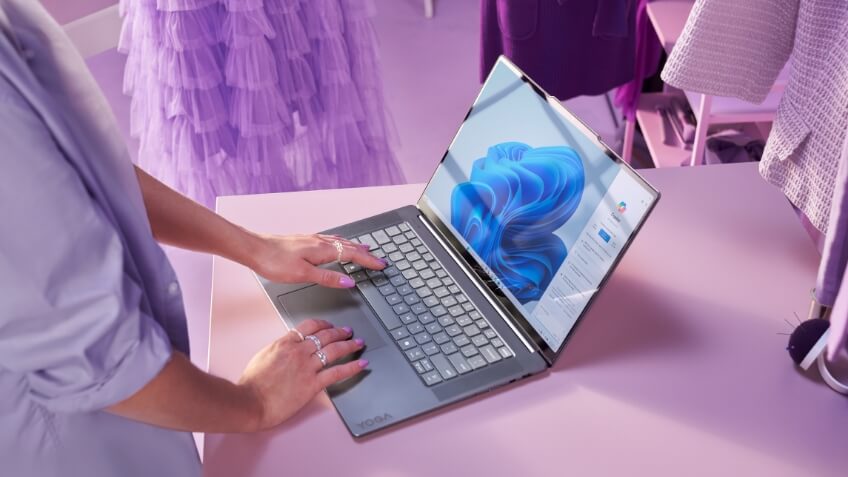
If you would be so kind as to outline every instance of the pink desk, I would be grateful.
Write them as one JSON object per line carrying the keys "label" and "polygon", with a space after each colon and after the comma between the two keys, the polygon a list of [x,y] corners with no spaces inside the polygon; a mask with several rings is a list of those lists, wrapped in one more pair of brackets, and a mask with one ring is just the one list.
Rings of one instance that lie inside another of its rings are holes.
{"label": "pink desk", "polygon": [[[457,405],[362,442],[353,441],[323,394],[286,425],[270,432],[253,435],[207,435],[205,447],[206,476],[404,476],[657,475],[844,476],[848,468],[848,401],[825,388],[818,380],[795,372],[785,349],[786,320],[805,313],[818,259],[811,242],[782,195],[759,178],[754,164],[649,170],[644,174],[663,192],[663,199],[553,370],[495,393]],[[217,207],[223,215],[251,228],[277,233],[312,232],[417,200],[422,185],[221,198]],[[249,271],[226,260],[214,260],[209,367],[213,373],[235,380],[254,351],[286,331]]]}

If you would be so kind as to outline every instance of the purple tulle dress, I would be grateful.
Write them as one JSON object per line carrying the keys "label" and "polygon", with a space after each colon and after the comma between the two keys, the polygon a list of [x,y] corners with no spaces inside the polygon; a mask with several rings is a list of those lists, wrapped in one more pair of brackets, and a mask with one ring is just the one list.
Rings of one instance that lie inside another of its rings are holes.
{"label": "purple tulle dress", "polygon": [[131,133],[140,140],[138,162],[141,167],[178,190],[212,208],[217,195],[225,195],[400,183],[405,181],[392,150],[395,134],[384,103],[373,27],[370,20],[375,11],[369,0],[120,0],[124,22],[119,49],[128,54],[123,90],[131,96]]}

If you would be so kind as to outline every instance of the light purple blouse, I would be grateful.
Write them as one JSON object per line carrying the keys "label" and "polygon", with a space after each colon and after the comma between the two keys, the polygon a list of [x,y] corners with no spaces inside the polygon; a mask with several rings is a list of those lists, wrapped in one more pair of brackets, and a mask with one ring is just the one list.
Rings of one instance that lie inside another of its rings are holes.
{"label": "light purple blouse", "polygon": [[0,471],[3,475],[122,476],[199,476],[200,464],[191,434],[172,431],[128,420],[101,410],[134,394],[159,372],[174,349],[188,353],[187,333],[181,294],[174,273],[161,248],[154,242],[130,159],[109,108],[78,54],[62,31],[36,0],[0,0],[0,231]]}

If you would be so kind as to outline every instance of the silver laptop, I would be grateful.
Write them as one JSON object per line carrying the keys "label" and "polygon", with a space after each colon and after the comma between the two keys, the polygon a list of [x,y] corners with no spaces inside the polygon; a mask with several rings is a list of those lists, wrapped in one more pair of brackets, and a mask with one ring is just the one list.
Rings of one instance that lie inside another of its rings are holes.
{"label": "silver laptop", "polygon": [[328,265],[335,269],[343,268],[357,283],[354,289],[338,290],[309,285],[286,285],[258,278],[283,320],[291,327],[308,318],[319,318],[350,327],[367,345],[361,353],[370,363],[368,371],[326,390],[352,436],[361,437],[433,410],[546,370],[556,362],[598,293],[659,198],[659,194],[580,121],[503,56],[497,62],[417,204],[400,208],[327,231],[372,246],[373,253],[388,260],[389,266],[381,271],[365,270],[353,263]]}

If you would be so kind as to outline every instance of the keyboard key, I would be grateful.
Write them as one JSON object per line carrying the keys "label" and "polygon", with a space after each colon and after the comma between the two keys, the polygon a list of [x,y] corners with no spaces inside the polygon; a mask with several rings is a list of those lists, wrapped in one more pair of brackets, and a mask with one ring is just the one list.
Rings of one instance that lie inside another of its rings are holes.
{"label": "keyboard key", "polygon": [[409,337],[407,338],[401,339],[398,343],[402,350],[408,350],[416,346],[415,340],[413,338]]}
{"label": "keyboard key", "polygon": [[457,317],[463,315],[464,311],[460,306],[454,306],[448,309],[448,311],[452,317]]}
{"label": "keyboard key", "polygon": [[512,354],[510,350],[506,347],[502,347],[498,348],[498,350],[499,354],[500,353],[503,358],[508,358],[512,356]]}
{"label": "keyboard key", "polygon": [[446,286],[449,286],[454,284],[454,282],[450,277],[446,277],[442,279],[442,284]]}
{"label": "keyboard key", "polygon": [[367,234],[360,236],[357,238],[360,243],[369,245],[372,249],[374,249],[378,248],[378,244],[370,234]]}
{"label": "keyboard key", "polygon": [[491,341],[492,345],[496,347],[500,347],[505,346],[501,339],[500,338],[496,338]]}
{"label": "keyboard key", "polygon": [[392,237],[392,240],[395,244],[400,245],[404,243],[408,242],[409,239],[403,235],[398,235],[394,237]]}
{"label": "keyboard key", "polygon": [[391,226],[385,229],[386,233],[390,236],[394,236],[397,235],[401,233],[400,229],[396,226]]}
{"label": "keyboard key", "polygon": [[413,293],[413,288],[411,287],[407,284],[403,284],[397,288],[397,293],[398,293],[402,296],[404,296]]}
{"label": "keyboard key", "polygon": [[395,265],[399,271],[403,271],[408,269],[412,266],[411,265],[408,261],[404,260],[401,260],[395,263]]}
{"label": "keyboard key", "polygon": [[[468,298],[464,295],[457,295],[456,298],[459,303],[464,303],[468,302]],[[472,306],[473,308],[473,305]]]}
{"label": "keyboard key", "polygon": [[402,276],[400,275],[396,275],[390,279],[390,283],[395,287],[401,286],[402,285],[406,283],[406,279]]}
{"label": "keyboard key", "polygon": [[427,371],[431,371],[435,370],[429,358],[425,358],[419,361],[422,365],[425,370]]}
{"label": "keyboard key", "polygon": [[409,239],[413,239],[417,238],[416,234],[411,230],[404,233],[404,235]]}
{"label": "keyboard key", "polygon": [[454,284],[455,285],[452,285],[448,286],[448,290],[453,294],[461,293],[460,292],[460,290],[458,286]]}
{"label": "keyboard key", "polygon": [[415,250],[415,249],[412,244],[408,243],[403,243],[405,244],[401,244],[398,248],[399,251],[405,254],[407,254]]}
{"label": "keyboard key", "polygon": [[398,224],[399,229],[403,232],[409,231],[410,230],[410,226],[405,222],[401,222],[403,223]]}
{"label": "keyboard key", "polygon": [[413,365],[415,369],[418,374],[422,374],[426,372],[426,371],[421,363],[421,361],[416,361],[418,362],[413,363]]}
{"label": "keyboard key", "polygon": [[375,256],[379,258],[384,258],[386,257],[386,253],[381,249],[378,248],[371,251],[371,253]]}
{"label": "keyboard key", "polygon": [[463,328],[463,330],[467,336],[472,337],[473,337],[481,333],[480,329],[475,325],[470,325],[468,326]]}
{"label": "keyboard key", "polygon": [[487,365],[486,361],[482,356],[478,355],[472,357],[468,359],[468,362],[472,367],[475,370],[483,367]]}
{"label": "keyboard key", "polygon": [[455,344],[451,342],[448,342],[440,346],[441,351],[445,354],[448,355],[458,352],[458,348]]}
{"label": "keyboard key", "polygon": [[404,270],[402,274],[405,279],[409,280],[414,279],[417,275],[417,271],[412,268],[408,268],[410,269]]}
{"label": "keyboard key", "polygon": [[[418,253],[422,254],[422,257],[425,254],[429,254],[429,250],[423,245],[419,246],[418,245],[415,249]],[[426,261],[432,261],[432,259],[430,259]]]}
{"label": "keyboard key", "polygon": [[493,329],[489,328],[487,330],[486,328],[483,332],[486,338],[492,339],[496,337],[497,335],[495,331]]}
{"label": "keyboard key", "polygon": [[411,252],[406,255],[407,260],[411,262],[413,262],[413,266],[414,266],[414,262],[421,260],[421,255],[417,252]]}
{"label": "keyboard key", "polygon": [[448,358],[455,368],[460,374],[464,374],[472,370],[471,366],[461,354],[457,353],[448,356]]}
{"label": "keyboard key", "polygon": [[376,278],[385,278],[385,276],[381,270],[366,270],[366,274],[369,278],[373,280]]}
{"label": "keyboard key", "polygon": [[442,382],[442,379],[440,375],[437,371],[433,371],[422,375],[422,377],[426,385],[431,386]]}
{"label": "keyboard key", "polygon": [[404,303],[400,303],[400,304],[395,305],[394,304],[393,309],[397,315],[402,315],[407,313],[410,312],[409,306]]}
{"label": "keyboard key", "polygon": [[455,298],[451,296],[447,296],[441,300],[441,304],[446,307],[448,307],[448,308],[452,306],[457,305],[457,302]]}
{"label": "keyboard key", "polygon": [[420,272],[421,279],[422,278],[426,280],[431,278],[435,276],[435,272],[433,270],[429,269],[425,269],[421,271]]}
{"label": "keyboard key", "polygon": [[502,358],[498,352],[491,345],[487,345],[480,348],[480,352],[485,358],[489,363],[494,363],[501,360]]}
{"label": "keyboard key", "polygon": [[424,298],[423,303],[429,307],[433,307],[439,305],[439,301],[436,297],[432,296],[426,296],[428,297]]}
{"label": "keyboard key", "polygon": [[445,332],[450,336],[453,337],[458,335],[462,333],[461,329],[458,326],[454,324],[449,326],[445,328]]}
{"label": "keyboard key", "polygon": [[381,276],[373,279],[372,278],[372,282],[373,282],[375,286],[380,287],[390,283],[388,278],[384,275]]}
{"label": "keyboard key", "polygon": [[441,286],[441,283],[439,279],[434,277],[434,278],[429,279],[426,281],[426,285],[432,289],[434,289]]}
{"label": "keyboard key", "polygon": [[[438,270],[442,269],[441,264],[437,262],[434,262],[431,266],[432,269],[438,271]],[[441,278],[446,275],[446,272],[444,272],[444,275],[439,275],[437,271],[437,274],[440,278]]]}
{"label": "keyboard key", "polygon": [[[464,302],[463,304],[462,302],[462,306],[465,311],[469,311],[469,312],[474,310],[474,306],[472,303],[468,302]],[[465,297],[461,295],[459,295],[462,297]]]}
{"label": "keyboard key", "polygon": [[395,244],[390,242],[386,244],[381,247],[381,250],[387,254],[394,252],[398,250],[398,246]]}
{"label": "keyboard key", "polygon": [[348,263],[343,266],[346,273],[350,274],[358,271],[363,270],[361,266],[355,263]]}
{"label": "keyboard key", "polygon": [[461,326],[467,326],[473,323],[472,319],[466,315],[461,316],[456,318],[456,323]]}
{"label": "keyboard key", "polygon": [[[447,276],[447,273],[442,269],[437,269],[436,271],[435,269],[436,276],[440,278]],[[433,265],[431,265],[432,268],[436,268],[437,263],[434,262]]]}
{"label": "keyboard key", "polygon": [[425,357],[425,355],[419,346],[411,349],[406,350],[405,353],[409,361],[412,362],[416,361]]}
{"label": "keyboard key", "polygon": [[395,340],[399,340],[405,338],[409,336],[409,334],[406,328],[400,327],[390,332],[392,336]]}
{"label": "keyboard key", "polygon": [[392,262],[396,262],[400,261],[404,259],[404,255],[400,252],[398,251],[394,251],[396,252],[389,253],[388,257]]}
{"label": "keyboard key", "polygon": [[409,333],[414,335],[418,333],[420,333],[425,330],[424,329],[423,325],[422,325],[416,321],[415,321],[406,328],[409,332]]}
{"label": "keyboard key", "polygon": [[389,304],[393,306],[398,304],[402,302],[402,298],[397,294],[392,294],[387,296],[386,295],[386,300]]}
{"label": "keyboard key", "polygon": [[475,355],[479,353],[478,352],[477,348],[472,345],[468,345],[461,348],[461,353],[466,357],[470,357]]}
{"label": "keyboard key", "polygon": [[426,312],[428,309],[424,304],[419,302],[420,303],[416,303],[411,306],[411,311],[417,315],[420,315]]}
{"label": "keyboard key", "polygon": [[391,284],[387,284],[387,285],[380,286],[378,289],[380,293],[384,296],[388,296],[389,295],[394,294],[394,288]]}
{"label": "keyboard key", "polygon": [[431,312],[434,316],[438,317],[443,315],[447,313],[447,311],[443,306],[439,305],[436,306],[431,308]]}
{"label": "keyboard key", "polygon": [[425,283],[423,279],[419,277],[413,278],[415,279],[410,280],[409,284],[411,287],[416,289],[421,287],[425,285]]}
{"label": "keyboard key", "polygon": [[440,352],[439,346],[435,343],[431,341],[431,342],[428,343],[422,346],[422,349],[425,354],[429,356],[433,355]]}
{"label": "keyboard key", "polygon": [[417,317],[411,313],[407,313],[400,316],[400,320],[403,324],[408,325],[414,323],[418,321]]}
{"label": "keyboard key", "polygon": [[423,287],[418,289],[417,288],[416,293],[420,296],[418,297],[424,298],[432,295],[432,291],[429,288]]}
{"label": "keyboard key", "polygon": [[422,244],[421,240],[417,238],[413,238],[412,240],[411,238],[411,244],[417,247],[418,246],[422,245]]}
{"label": "keyboard key", "polygon": [[458,374],[448,360],[444,355],[439,354],[430,357],[431,362],[444,380],[447,380],[457,376]]}
{"label": "keyboard key", "polygon": [[428,312],[419,314],[418,319],[421,323],[426,325],[434,321],[436,319]]}
{"label": "keyboard key", "polygon": [[396,276],[400,274],[400,271],[394,266],[390,266],[388,267],[387,267],[382,270],[385,275],[391,278]]}
{"label": "keyboard key", "polygon": [[428,324],[425,327],[426,331],[432,335],[433,335],[443,330],[440,324],[436,322],[433,322]]}
{"label": "keyboard key", "polygon": [[479,319],[481,320],[477,320],[475,324],[482,330],[488,328],[489,328],[489,324],[485,320]]}
{"label": "keyboard key", "polygon": [[443,344],[449,341],[450,341],[450,339],[446,333],[442,332],[441,332],[434,335],[433,334],[433,339],[436,343],[441,344]]}
{"label": "keyboard key", "polygon": [[419,333],[414,336],[415,339],[418,344],[424,344],[429,342],[433,340],[430,334],[425,332],[421,332],[423,333]]}
{"label": "keyboard key", "polygon": [[478,311],[474,310],[469,313],[469,315],[472,319],[476,320],[482,318],[482,316]]}
{"label": "keyboard key", "polygon": [[389,242],[390,240],[389,236],[383,231],[381,230],[377,230],[379,231],[372,232],[372,234],[371,234],[376,242],[381,245]]}
{"label": "keyboard key", "polygon": [[[449,293],[447,288],[442,286],[437,286],[439,287],[432,289],[436,297],[442,298],[449,295],[451,293]],[[429,286],[429,281],[428,284]]]}
{"label": "keyboard key", "polygon": [[427,252],[426,253],[422,253],[422,258],[427,261],[430,262],[434,261],[435,259],[433,255],[431,253]]}
{"label": "keyboard key", "polygon": [[[412,265],[415,270],[419,271],[424,269],[428,267],[427,263],[422,260],[418,260],[413,262],[412,261]],[[409,258],[409,260],[414,260],[411,258]]]}
{"label": "keyboard key", "polygon": [[473,344],[479,348],[488,344],[488,340],[484,335],[480,334],[477,334],[479,335],[473,337],[471,341],[472,341],[472,345]]}
{"label": "keyboard key", "polygon": [[441,326],[446,327],[451,325],[455,323],[454,319],[448,315],[441,316],[438,320]]}
{"label": "keyboard key", "polygon": [[404,297],[404,301],[407,305],[412,306],[416,304],[420,304],[420,300],[419,297],[415,294],[411,294]]}
{"label": "keyboard key", "polygon": [[470,339],[466,336],[464,335],[460,335],[453,338],[453,340],[454,344],[459,347],[462,347],[467,345],[470,343]]}
{"label": "keyboard key", "polygon": [[350,276],[355,282],[359,282],[368,279],[368,277],[365,271],[360,270],[351,274]]}

